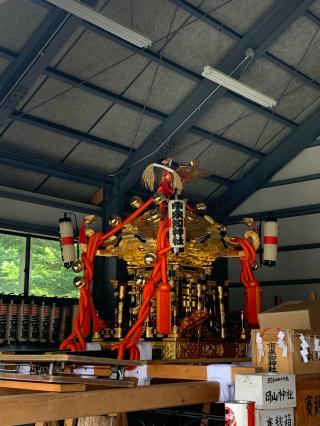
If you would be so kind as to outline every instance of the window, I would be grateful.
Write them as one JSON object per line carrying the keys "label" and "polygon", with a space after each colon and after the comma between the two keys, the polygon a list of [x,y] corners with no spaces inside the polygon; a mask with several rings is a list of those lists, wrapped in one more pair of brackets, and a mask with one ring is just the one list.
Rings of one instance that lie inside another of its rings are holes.
{"label": "window", "polygon": [[60,242],[58,241],[36,238],[31,238],[30,274],[29,289],[29,294],[38,296],[63,297],[79,297],[79,290],[73,287],[73,278],[75,277],[75,273],[70,269],[64,268],[61,256]]}
{"label": "window", "polygon": [[25,268],[26,238],[24,237],[7,234],[0,234],[0,292],[9,294],[10,293],[19,294],[24,292]]}
{"label": "window", "polygon": [[58,297],[79,297],[79,291],[73,287],[73,279],[75,275],[72,270],[64,268],[61,256],[60,242],[58,240],[6,233],[0,233],[0,293],[9,294],[9,293],[41,296]]}

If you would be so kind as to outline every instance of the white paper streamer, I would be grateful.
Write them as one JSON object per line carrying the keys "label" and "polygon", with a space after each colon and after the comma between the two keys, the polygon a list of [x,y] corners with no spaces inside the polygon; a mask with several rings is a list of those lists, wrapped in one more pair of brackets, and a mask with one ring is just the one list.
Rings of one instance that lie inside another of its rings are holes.
{"label": "white paper streamer", "polygon": [[263,341],[262,337],[259,332],[258,334],[257,332],[256,336],[256,340],[258,352],[259,357],[259,361],[260,363],[264,356]]}
{"label": "white paper streamer", "polygon": [[304,363],[308,363],[309,359],[308,357],[309,353],[308,349],[309,347],[309,345],[306,340],[304,335],[302,334],[300,334],[301,347],[300,352],[301,356],[302,356]]}
{"label": "white paper streamer", "polygon": [[277,338],[278,337],[277,345],[282,351],[283,358],[288,356],[288,347],[284,340],[285,336],[285,333],[283,331],[279,331]]}

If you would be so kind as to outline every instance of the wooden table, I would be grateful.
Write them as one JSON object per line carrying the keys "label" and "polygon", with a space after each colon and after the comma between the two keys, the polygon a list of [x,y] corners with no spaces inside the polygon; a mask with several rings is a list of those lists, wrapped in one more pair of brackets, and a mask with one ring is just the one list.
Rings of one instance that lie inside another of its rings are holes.
{"label": "wooden table", "polygon": [[12,389],[2,389],[0,400],[0,426],[8,426],[53,421],[61,419],[72,419],[80,417],[95,416],[144,410],[206,403],[219,400],[220,387],[218,382],[193,381],[189,382],[166,384],[129,388],[96,390],[84,392],[58,393],[53,392],[25,394],[6,394],[5,391],[12,391]]}

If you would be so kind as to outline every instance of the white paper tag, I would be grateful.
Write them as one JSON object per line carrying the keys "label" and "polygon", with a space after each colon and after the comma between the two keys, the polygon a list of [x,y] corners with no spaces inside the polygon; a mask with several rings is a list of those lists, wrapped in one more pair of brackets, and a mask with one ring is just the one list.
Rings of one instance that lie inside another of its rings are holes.
{"label": "white paper tag", "polygon": [[282,351],[282,353],[283,357],[287,357],[288,353],[288,348],[284,340],[285,334],[283,331],[279,331],[277,338],[278,337],[277,345]]}
{"label": "white paper tag", "polygon": [[256,340],[258,352],[259,357],[259,361],[260,363],[264,356],[263,341],[262,337],[259,332],[258,334],[257,332],[256,336]]}
{"label": "white paper tag", "polygon": [[301,348],[300,353],[303,359],[304,363],[308,363],[309,359],[308,354],[309,356],[308,347],[309,349],[309,345],[305,338],[306,337],[302,334],[300,334]]}
{"label": "white paper tag", "polygon": [[314,351],[317,361],[320,359],[320,339],[315,336],[314,337]]}
{"label": "white paper tag", "polygon": [[309,359],[308,358],[308,351],[307,349],[304,349],[300,350],[300,353],[303,359],[304,363],[308,363]]}
{"label": "white paper tag", "polygon": [[301,341],[301,342],[305,341],[305,338],[303,334],[300,334],[300,337],[299,337]]}

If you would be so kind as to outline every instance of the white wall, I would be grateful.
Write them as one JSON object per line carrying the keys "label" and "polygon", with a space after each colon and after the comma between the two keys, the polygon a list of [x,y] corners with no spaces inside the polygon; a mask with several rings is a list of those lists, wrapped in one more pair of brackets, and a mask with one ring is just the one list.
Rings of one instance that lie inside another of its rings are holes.
{"label": "white wall", "polygon": [[[261,189],[248,198],[243,204],[233,211],[231,215],[246,215],[251,213],[267,211],[293,207],[301,207],[320,203],[320,179]],[[254,275],[261,281],[274,281],[289,280],[312,279],[320,278],[320,248],[310,250],[299,250],[279,253],[276,267],[272,268],[261,267]],[[316,243],[320,243],[320,214],[308,215],[288,218],[278,219],[279,227],[279,246]],[[285,179],[320,173],[320,146],[306,149],[270,179],[275,182]],[[319,283],[299,285],[277,285],[272,287],[268,286],[263,287],[263,308],[273,306],[275,296],[280,296],[285,300],[309,298],[312,291],[316,291],[320,299],[320,281]],[[241,309],[243,300],[241,288],[230,289],[230,303],[231,309],[236,310]],[[233,259],[229,264],[229,279],[233,282],[239,282],[240,263]],[[241,225],[228,226],[228,234],[241,236],[246,228]]]}
{"label": "white wall", "polygon": [[[86,213],[78,213],[77,208],[87,209],[86,208],[94,209],[94,207],[79,203],[68,201],[64,201],[69,205],[68,209],[61,207],[53,207],[45,205],[40,205],[30,201],[20,201],[13,199],[0,197],[0,222],[10,221],[19,222],[29,225],[34,225],[44,227],[56,228],[58,231],[58,221],[65,211],[74,212],[77,217],[78,222],[80,225],[85,214]],[[5,188],[0,186],[0,190],[4,189],[14,197],[15,197],[19,194],[27,199],[29,196],[31,200],[36,197],[39,201],[47,203],[63,202],[63,200],[38,194],[33,194],[23,191]],[[101,218],[98,218],[95,225],[97,229],[101,229]]]}

